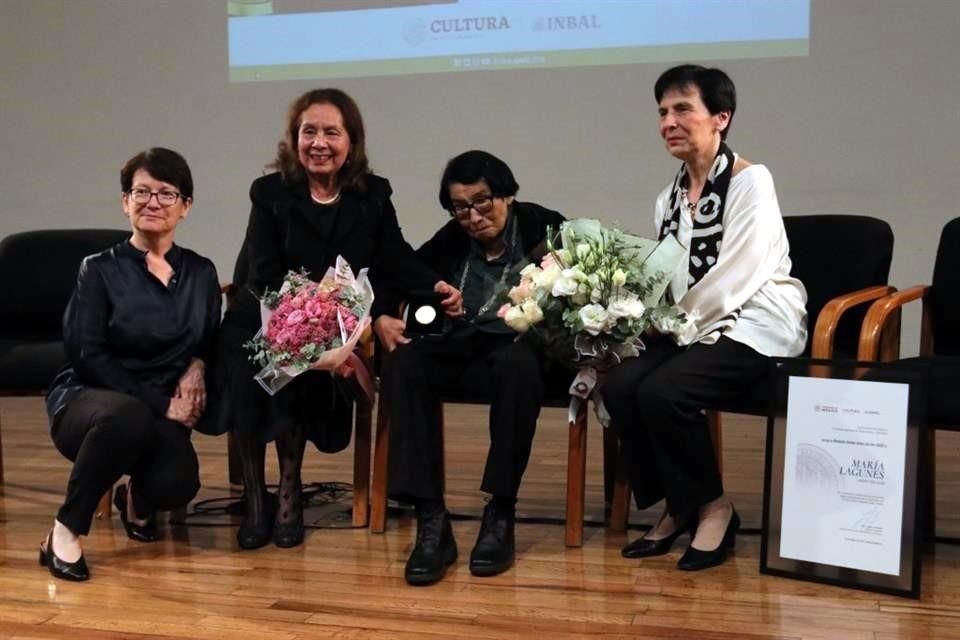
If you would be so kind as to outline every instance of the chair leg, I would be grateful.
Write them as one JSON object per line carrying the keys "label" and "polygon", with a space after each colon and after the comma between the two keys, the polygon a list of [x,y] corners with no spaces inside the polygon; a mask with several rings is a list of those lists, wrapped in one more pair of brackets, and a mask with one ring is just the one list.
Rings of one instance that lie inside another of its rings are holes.
{"label": "chair leg", "polygon": [[228,472],[228,478],[231,485],[243,485],[239,456],[233,432],[231,431],[227,433]]}
{"label": "chair leg", "polygon": [[387,409],[383,405],[382,396],[380,396],[377,413],[377,427],[374,445],[370,506],[370,530],[374,533],[381,533],[385,532],[387,502],[387,467],[390,431],[390,423]]}
{"label": "chair leg", "polygon": [[616,463],[619,450],[618,438],[613,434],[609,428],[603,428],[603,466],[604,488],[604,498],[605,510],[608,515],[613,505],[617,470]]}
{"label": "chair leg", "polygon": [[706,414],[708,422],[708,427],[714,448],[718,471],[722,479],[723,473],[722,426],[722,424],[720,412],[715,410],[708,410]]}
{"label": "chair leg", "polygon": [[925,486],[924,491],[924,498],[926,502],[926,512],[924,537],[932,543],[936,536],[936,429],[930,426],[926,432],[925,453],[925,462],[923,468]]}
{"label": "chair leg", "polygon": [[353,505],[353,527],[366,527],[369,523],[370,472],[372,405],[365,397],[356,403],[354,450]]}
{"label": "chair leg", "polygon": [[567,477],[565,544],[569,547],[582,547],[584,512],[587,432],[587,403],[583,403],[574,422],[569,424],[569,435]]}
{"label": "chair leg", "polygon": [[[628,462],[624,451],[618,448],[618,452],[612,462],[615,466],[615,472],[614,487],[608,527],[613,532],[625,532],[628,526],[631,492],[627,478],[627,466]],[[616,438],[611,434],[610,438]]]}

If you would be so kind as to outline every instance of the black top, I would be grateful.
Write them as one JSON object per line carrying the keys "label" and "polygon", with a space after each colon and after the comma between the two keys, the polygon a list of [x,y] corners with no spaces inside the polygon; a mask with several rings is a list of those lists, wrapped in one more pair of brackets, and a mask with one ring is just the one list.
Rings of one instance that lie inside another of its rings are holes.
{"label": "black top", "polygon": [[[311,199],[306,183],[287,183],[278,172],[256,179],[249,188],[252,205],[242,252],[246,264],[237,266],[239,273],[246,267],[246,273],[236,274],[237,296],[227,314],[226,322],[256,330],[260,328],[259,298],[266,289],[277,290],[287,272],[306,269],[313,280],[320,280],[339,254],[349,263],[356,274],[363,267],[370,267],[369,275],[376,297],[385,283],[407,291],[411,289],[432,288],[439,278],[422,264],[402,235],[390,197],[392,190],[388,181],[372,174],[366,177],[366,190],[362,193],[344,190],[336,208],[317,206]],[[383,312],[375,297],[373,317]]]}
{"label": "black top", "polygon": [[165,415],[179,379],[194,357],[207,360],[220,319],[221,295],[216,271],[212,262],[190,250],[173,245],[164,257],[174,270],[167,286],[147,270],[145,254],[126,241],[102,252],[86,257],[80,267],[76,285],[63,318],[64,343],[69,363],[56,377],[47,398],[48,413],[52,417],[62,410],[75,392],[85,387],[109,389],[137,397],[150,407],[157,416]]}
{"label": "black top", "polygon": [[[455,219],[451,219],[417,250],[416,254],[426,265],[437,272],[440,278],[457,287],[462,279],[465,262],[473,255],[477,254],[475,243]],[[546,252],[545,240],[548,225],[556,234],[565,218],[559,213],[534,203],[514,201],[510,209],[511,222],[515,217],[517,226],[518,242],[525,258],[517,267],[516,260],[512,259],[511,271],[517,271],[528,263],[539,261]],[[396,314],[405,292],[395,288],[377,292],[384,309]],[[482,292],[477,296],[475,291],[463,291],[465,304],[474,316],[478,310],[472,307],[478,299],[483,298],[481,305],[488,299]],[[495,271],[498,279],[503,270],[495,270],[501,261],[493,261],[491,272]],[[515,285],[519,278],[514,277],[507,285]],[[467,282],[465,289],[472,283]]]}

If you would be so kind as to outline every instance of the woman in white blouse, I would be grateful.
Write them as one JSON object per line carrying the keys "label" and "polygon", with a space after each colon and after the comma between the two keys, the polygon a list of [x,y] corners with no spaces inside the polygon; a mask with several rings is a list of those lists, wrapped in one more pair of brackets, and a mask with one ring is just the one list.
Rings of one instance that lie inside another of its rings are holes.
{"label": "woman in white blouse", "polygon": [[798,355],[806,344],[805,289],[790,273],[789,248],[771,174],[763,165],[752,164],[731,151],[725,142],[736,107],[735,85],[723,71],[685,64],[665,71],[654,86],[659,109],[659,130],[669,153],[684,162],[673,181],[656,199],[655,222],[658,236],[673,234],[688,251],[688,262],[672,279],[667,296],[694,324],[678,335],[648,336],[645,351],[611,370],[602,394],[629,460],[629,480],[639,508],[646,508],[665,498],[664,514],[651,530],[622,549],[624,557],[635,558],[667,554],[676,538],[689,531],[693,539],[678,563],[679,569],[698,570],[722,564],[734,542],[740,519],[724,492],[703,410],[738,396],[765,376],[768,357]]}

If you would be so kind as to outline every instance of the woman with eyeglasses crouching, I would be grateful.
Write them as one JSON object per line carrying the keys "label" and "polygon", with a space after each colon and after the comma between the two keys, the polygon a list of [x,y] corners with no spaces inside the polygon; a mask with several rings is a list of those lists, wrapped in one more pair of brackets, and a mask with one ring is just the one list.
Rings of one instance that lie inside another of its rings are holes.
{"label": "woman with eyeglasses crouching", "polygon": [[133,231],[130,239],[84,259],[63,320],[64,343],[68,362],[54,380],[46,400],[53,440],[58,450],[73,463],[65,498],[52,528],[40,548],[40,560],[54,577],[79,582],[90,577],[79,539],[88,533],[100,498],[125,474],[130,481],[117,487],[114,500],[129,538],[142,543],[160,540],[155,512],[187,505],[199,489],[198,463],[190,435],[206,409],[205,367],[220,319],[220,287],[212,261],[174,243],[176,227],[189,215],[193,202],[193,183],[189,167],[181,155],[166,148],[152,148],[131,158],[121,169],[122,206]]}
{"label": "woman with eyeglasses crouching", "polygon": [[410,585],[426,585],[440,580],[458,555],[444,496],[442,435],[439,414],[441,398],[451,394],[467,402],[490,402],[489,426],[490,442],[481,489],[492,496],[485,508],[477,540],[470,557],[470,573],[486,577],[504,572],[513,564],[515,507],[519,487],[530,456],[533,437],[545,391],[543,360],[528,342],[515,342],[517,334],[497,316],[499,296],[505,289],[518,283],[520,270],[530,262],[537,261],[546,253],[545,241],[548,224],[556,230],[564,218],[553,210],[514,199],[519,187],[508,165],[486,151],[472,150],[449,160],[440,182],[439,201],[451,219],[416,252],[421,259],[463,293],[464,315],[443,333],[412,338],[413,326],[398,317],[381,316],[373,326],[387,351],[382,378],[382,393],[391,421],[388,463],[389,497],[415,506],[417,521],[417,539],[404,571]]}

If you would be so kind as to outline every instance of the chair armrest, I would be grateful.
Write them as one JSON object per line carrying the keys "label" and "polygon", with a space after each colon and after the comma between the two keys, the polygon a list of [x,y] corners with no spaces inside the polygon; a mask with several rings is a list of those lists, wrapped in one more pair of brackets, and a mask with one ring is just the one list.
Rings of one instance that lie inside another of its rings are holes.
{"label": "chair armrest", "polygon": [[865,288],[833,298],[823,307],[816,321],[810,357],[827,359],[831,358],[833,354],[835,334],[842,315],[849,310],[861,304],[882,298],[896,291],[895,287],[884,285],[880,285]]}
{"label": "chair armrest", "polygon": [[921,299],[923,304],[923,322],[920,351],[920,355],[932,355],[932,336],[928,314],[928,298],[930,290],[930,285],[919,285],[908,288],[885,297],[872,304],[865,317],[861,330],[858,348],[858,360],[867,361],[876,361],[881,353],[881,336],[883,329],[891,318],[891,314],[899,312],[902,306],[914,300]]}

